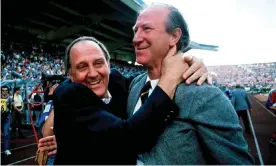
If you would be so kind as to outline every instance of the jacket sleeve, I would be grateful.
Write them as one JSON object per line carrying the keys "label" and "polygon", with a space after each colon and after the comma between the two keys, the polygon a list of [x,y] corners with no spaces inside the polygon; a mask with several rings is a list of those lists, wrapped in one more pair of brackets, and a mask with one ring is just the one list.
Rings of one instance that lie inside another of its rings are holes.
{"label": "jacket sleeve", "polygon": [[208,156],[209,164],[238,165],[250,165],[254,163],[252,156],[248,153],[248,146],[246,141],[243,136],[243,132],[241,127],[236,113],[234,109],[231,104],[219,89],[208,86],[206,87],[199,87],[193,97],[191,104],[191,109],[190,116],[196,129],[197,133],[199,137],[198,139],[202,146],[205,152],[208,152]]}
{"label": "jacket sleeve", "polygon": [[[97,98],[89,97],[84,94],[81,94],[80,88],[72,88],[70,92],[66,92],[67,96],[71,97],[60,97],[54,101],[55,115],[54,127],[58,146],[66,148],[70,145],[70,141],[67,140],[72,136],[72,132],[79,137],[84,137],[88,140],[97,140],[97,144],[102,144],[101,148],[114,148],[122,150],[126,150],[130,149],[139,153],[144,152],[150,149],[166,126],[177,114],[178,110],[174,103],[161,88],[157,86],[143,106],[139,109],[137,113],[127,120],[123,120],[107,112],[103,105],[101,105],[98,96]],[[88,104],[87,98],[89,98],[91,104]],[[61,120],[66,118],[66,124]],[[73,104],[75,100],[78,104]],[[68,130],[69,127],[72,130]]]}

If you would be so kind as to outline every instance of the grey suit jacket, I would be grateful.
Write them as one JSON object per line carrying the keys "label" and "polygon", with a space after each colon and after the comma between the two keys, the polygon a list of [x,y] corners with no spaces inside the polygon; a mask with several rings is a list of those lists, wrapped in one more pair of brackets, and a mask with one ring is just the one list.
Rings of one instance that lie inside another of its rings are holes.
{"label": "grey suit jacket", "polygon": [[[243,136],[242,129],[239,123],[237,115],[231,103],[219,89],[205,84],[198,86],[194,84],[188,85],[181,83],[176,90],[175,101],[180,108],[180,113],[176,120],[164,131],[157,143],[149,153],[142,154],[142,159],[145,164],[157,165],[161,164],[174,165],[182,165],[225,164],[242,164],[249,165],[254,163],[253,159],[248,151],[248,146]],[[128,113],[130,117],[139,98],[139,93],[146,80],[146,74],[142,74],[134,79],[130,87],[130,91],[128,101]]]}

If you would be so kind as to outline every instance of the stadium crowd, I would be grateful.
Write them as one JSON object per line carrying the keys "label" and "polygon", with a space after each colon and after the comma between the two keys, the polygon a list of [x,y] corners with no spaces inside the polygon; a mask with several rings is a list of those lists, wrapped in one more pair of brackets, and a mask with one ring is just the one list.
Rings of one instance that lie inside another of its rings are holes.
{"label": "stadium crowd", "polygon": [[215,80],[219,86],[223,86],[228,87],[234,86],[238,84],[242,86],[250,88],[261,87],[266,87],[271,88],[275,82],[276,74],[276,62],[271,62],[273,63],[264,63],[252,64],[236,65],[214,66],[210,66],[208,67],[209,71],[213,74],[214,81]]}

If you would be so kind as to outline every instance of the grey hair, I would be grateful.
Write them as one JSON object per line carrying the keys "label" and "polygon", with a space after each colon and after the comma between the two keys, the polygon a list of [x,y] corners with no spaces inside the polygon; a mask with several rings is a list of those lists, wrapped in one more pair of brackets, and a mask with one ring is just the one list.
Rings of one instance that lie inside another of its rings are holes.
{"label": "grey hair", "polygon": [[70,52],[72,47],[77,43],[83,41],[92,41],[96,43],[101,49],[104,53],[105,58],[109,63],[110,59],[110,55],[107,49],[104,44],[100,42],[100,41],[93,37],[87,36],[84,36],[80,37],[71,42],[67,47],[65,53],[65,70],[67,74],[68,74],[71,68],[70,57]]}
{"label": "grey hair", "polygon": [[172,33],[176,28],[180,28],[182,32],[182,34],[177,44],[177,51],[182,51],[186,50],[190,43],[190,36],[187,23],[184,18],[180,11],[175,7],[171,5],[162,3],[153,3],[149,6],[144,8],[143,10],[153,7],[163,7],[168,9],[169,11],[169,13],[166,19],[166,23],[165,24],[167,33]]}

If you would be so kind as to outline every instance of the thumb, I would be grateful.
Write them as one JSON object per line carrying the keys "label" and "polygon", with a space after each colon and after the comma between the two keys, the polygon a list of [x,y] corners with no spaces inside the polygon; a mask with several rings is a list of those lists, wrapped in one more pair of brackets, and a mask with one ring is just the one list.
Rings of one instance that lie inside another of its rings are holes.
{"label": "thumb", "polygon": [[177,49],[175,44],[172,48],[170,48],[166,56],[166,57],[170,57],[175,55],[176,53],[176,51]]}

